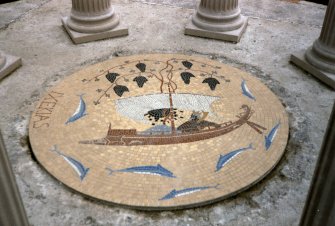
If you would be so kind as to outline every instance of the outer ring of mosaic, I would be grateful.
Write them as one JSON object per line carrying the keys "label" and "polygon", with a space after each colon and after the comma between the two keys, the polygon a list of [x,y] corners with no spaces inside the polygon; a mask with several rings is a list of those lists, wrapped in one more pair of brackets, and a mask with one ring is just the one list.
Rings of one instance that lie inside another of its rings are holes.
{"label": "outer ring of mosaic", "polygon": [[262,179],[273,169],[283,155],[288,139],[288,118],[284,108],[276,96],[256,78],[240,70],[206,58],[174,54],[149,54],[116,58],[90,66],[66,78],[47,93],[38,103],[30,121],[29,134],[31,144],[34,154],[43,167],[54,177],[69,187],[84,195],[114,204],[140,209],[156,210],[188,208],[212,203],[243,191]]}

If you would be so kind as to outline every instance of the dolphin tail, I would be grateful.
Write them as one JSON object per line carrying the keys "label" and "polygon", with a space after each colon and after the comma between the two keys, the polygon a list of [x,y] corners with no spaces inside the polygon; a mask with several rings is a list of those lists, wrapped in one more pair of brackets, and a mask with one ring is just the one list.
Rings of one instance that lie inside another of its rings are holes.
{"label": "dolphin tail", "polygon": [[49,149],[50,151],[62,156],[63,156],[63,154],[60,150],[59,152],[58,145],[56,144],[52,146],[53,147]]}
{"label": "dolphin tail", "polygon": [[169,199],[171,199],[165,196],[163,197],[157,200],[159,200],[160,201]]}
{"label": "dolphin tail", "polygon": [[213,186],[213,188],[218,189],[220,189],[220,184],[217,184]]}
{"label": "dolphin tail", "polygon": [[265,136],[265,149],[268,150],[270,148],[271,144],[271,142],[268,136]]}
{"label": "dolphin tail", "polygon": [[109,167],[104,168],[107,170],[109,175],[112,175],[114,173],[112,172],[116,172],[114,170]]}
{"label": "dolphin tail", "polygon": [[58,149],[56,144],[52,146],[49,150],[53,152],[56,152],[57,148]]}
{"label": "dolphin tail", "polygon": [[84,172],[80,177],[81,181],[83,181],[83,180],[87,174],[89,172],[90,168],[86,168]]}
{"label": "dolphin tail", "polygon": [[248,147],[248,149],[256,150],[255,149],[253,145],[253,143],[250,143]]}

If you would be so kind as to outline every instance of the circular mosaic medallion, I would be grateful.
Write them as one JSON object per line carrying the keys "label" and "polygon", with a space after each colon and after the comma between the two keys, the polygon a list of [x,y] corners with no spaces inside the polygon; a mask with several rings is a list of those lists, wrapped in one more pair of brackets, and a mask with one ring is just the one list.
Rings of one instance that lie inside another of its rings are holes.
{"label": "circular mosaic medallion", "polygon": [[168,209],[198,206],[219,200],[247,188],[264,177],[279,161],[284,152],[288,136],[288,118],[282,105],[272,92],[257,79],[242,71],[215,61],[192,56],[169,54],[152,54],[117,58],[91,66],[70,76],[50,91],[39,103],[31,118],[29,135],[33,150],[38,160],[47,171],[63,183],[83,194],[109,202],[144,209]]}

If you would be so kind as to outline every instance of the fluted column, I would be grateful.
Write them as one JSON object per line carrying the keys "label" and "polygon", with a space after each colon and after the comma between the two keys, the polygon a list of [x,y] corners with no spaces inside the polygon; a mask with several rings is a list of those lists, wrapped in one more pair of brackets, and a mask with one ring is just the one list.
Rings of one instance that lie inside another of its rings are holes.
{"label": "fluted column", "polygon": [[1,199],[0,206],[1,209],[0,214],[0,225],[7,226],[5,225],[12,226],[28,226],[29,224],[23,204],[20,195],[12,169],[7,154],[2,137],[0,132],[0,195]]}
{"label": "fluted column", "polygon": [[327,8],[324,20],[322,29],[319,37],[309,49],[304,53],[299,53],[291,55],[291,61],[304,69],[324,82],[330,86],[335,90],[335,0],[330,0]]}
{"label": "fluted column", "polygon": [[17,57],[6,54],[5,54],[0,51],[0,80],[9,74],[17,68],[21,66],[21,59]]}
{"label": "fluted column", "polygon": [[185,30],[185,34],[209,38],[238,42],[247,25],[247,18],[241,15],[241,11],[238,5],[238,0],[201,0],[197,10],[192,17],[191,22],[186,26]]}
{"label": "fluted column", "polygon": [[62,19],[63,24],[72,39],[76,44],[86,42],[119,36],[128,35],[128,29],[124,25],[120,23],[120,18],[115,12],[110,0],[72,0],[72,7],[70,16]]}
{"label": "fluted column", "polygon": [[6,58],[0,51],[0,70],[5,66],[6,62]]}
{"label": "fluted column", "polygon": [[335,73],[335,0],[329,1],[321,33],[319,39],[316,40],[313,45],[306,53],[306,58],[309,63],[327,72]]}
{"label": "fluted column", "polygon": [[312,180],[302,216],[301,217],[300,226],[334,226],[335,224],[335,153],[335,102],[334,102],[331,116],[330,116],[327,129],[323,139],[323,142],[316,165],[313,178]]}

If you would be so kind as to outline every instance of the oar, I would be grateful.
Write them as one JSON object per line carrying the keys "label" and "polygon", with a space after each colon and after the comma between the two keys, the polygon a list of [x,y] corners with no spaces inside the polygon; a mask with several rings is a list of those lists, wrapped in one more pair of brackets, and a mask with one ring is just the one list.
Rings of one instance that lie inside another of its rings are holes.
{"label": "oar", "polygon": [[257,132],[260,134],[263,134],[263,132],[256,127],[256,126],[252,124],[248,121],[246,123]]}
{"label": "oar", "polygon": [[250,121],[248,121],[248,122],[258,128],[263,129],[261,130],[266,130],[266,128],[260,125]]}

